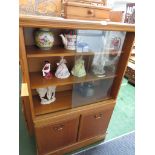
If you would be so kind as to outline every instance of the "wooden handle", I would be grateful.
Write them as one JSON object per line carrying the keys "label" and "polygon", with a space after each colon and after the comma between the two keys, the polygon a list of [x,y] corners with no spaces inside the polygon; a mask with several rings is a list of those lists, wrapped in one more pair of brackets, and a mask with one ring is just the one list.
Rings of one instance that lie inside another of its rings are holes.
{"label": "wooden handle", "polygon": [[62,131],[64,129],[64,125],[59,125],[61,126],[54,127],[54,130],[57,131]]}
{"label": "wooden handle", "polygon": [[98,119],[102,118],[103,114],[101,113],[98,115],[93,116],[96,118],[94,119]]}
{"label": "wooden handle", "polygon": [[90,9],[87,11],[88,16],[89,15],[90,16],[94,16],[94,10]]}

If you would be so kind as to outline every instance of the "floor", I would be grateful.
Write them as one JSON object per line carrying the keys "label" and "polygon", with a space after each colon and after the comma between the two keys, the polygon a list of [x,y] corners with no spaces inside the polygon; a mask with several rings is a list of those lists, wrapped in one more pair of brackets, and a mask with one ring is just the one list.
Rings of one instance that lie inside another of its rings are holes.
{"label": "floor", "polygon": [[[117,103],[112,116],[108,129],[108,134],[105,140],[106,141],[108,141],[119,136],[130,132],[135,130],[135,123],[134,125],[135,119],[135,87],[129,84],[128,84],[126,79],[124,79],[122,83],[118,98]],[[19,155],[36,155],[36,150],[34,137],[30,137],[27,132],[23,116],[21,109],[21,104],[19,107],[19,142],[20,140],[19,149]],[[86,149],[89,147],[84,147],[86,148],[79,149],[82,150]],[[96,144],[92,146],[95,146],[99,144]],[[69,154],[76,153],[74,152],[73,152]]]}
{"label": "floor", "polygon": [[114,139],[107,141],[104,142],[96,146],[80,152],[72,154],[73,155],[135,155],[135,132],[131,132],[133,133],[129,133]]}

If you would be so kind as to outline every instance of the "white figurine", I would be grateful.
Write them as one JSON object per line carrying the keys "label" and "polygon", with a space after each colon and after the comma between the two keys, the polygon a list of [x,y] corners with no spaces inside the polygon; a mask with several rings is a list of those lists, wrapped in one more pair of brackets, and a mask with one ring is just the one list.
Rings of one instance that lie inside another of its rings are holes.
{"label": "white figurine", "polygon": [[70,73],[65,63],[67,62],[65,61],[67,60],[63,59],[63,56],[58,64],[57,62],[57,64],[58,66],[56,71],[55,74],[56,77],[62,79],[68,78],[70,75]]}
{"label": "white figurine", "polygon": [[55,92],[56,86],[50,86],[46,88],[39,88],[35,90],[37,91],[39,95],[41,100],[41,104],[49,104],[55,101],[56,100],[55,96]]}

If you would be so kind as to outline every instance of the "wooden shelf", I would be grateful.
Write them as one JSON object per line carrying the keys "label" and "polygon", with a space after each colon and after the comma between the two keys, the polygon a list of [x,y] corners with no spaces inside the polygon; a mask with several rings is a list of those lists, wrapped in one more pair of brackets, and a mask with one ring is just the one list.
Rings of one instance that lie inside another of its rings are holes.
{"label": "wooden shelf", "polygon": [[54,47],[50,50],[46,51],[40,49],[35,46],[31,45],[33,46],[28,46],[26,47],[27,53],[27,58],[37,58],[48,57],[63,56],[71,56],[86,55],[92,55],[103,54],[107,54],[111,53],[109,54],[114,55],[118,53],[118,51],[106,52],[82,52],[80,53],[79,51],[79,53],[75,51],[67,50],[65,48],[61,47]]}
{"label": "wooden shelf", "polygon": [[79,78],[71,75],[66,79],[59,79],[54,76],[52,79],[47,79],[43,78],[41,73],[39,72],[34,72],[30,73],[30,79],[31,89],[41,88],[46,87],[52,85],[58,86],[70,84],[85,82],[93,81],[98,80],[104,79],[108,79],[116,77],[116,75],[114,75],[110,73],[109,73],[104,77],[98,77],[92,74],[88,73],[87,74],[86,76],[82,77]]}
{"label": "wooden shelf", "polygon": [[19,25],[25,27],[46,27],[53,28],[68,29],[81,29],[98,30],[102,30],[107,31],[105,30],[114,31],[120,31],[135,32],[135,24],[130,24],[118,22],[97,21],[87,20],[70,19],[66,19],[59,17],[44,16],[34,15],[28,15],[20,14],[19,19]]}
{"label": "wooden shelf", "polygon": [[72,96],[72,92],[70,91],[66,91],[64,92],[57,92],[56,95],[56,101],[50,104],[44,105],[43,106],[40,102],[40,99],[38,95],[33,96],[33,100],[35,113],[36,116],[39,115],[45,114],[58,111],[62,110],[69,109],[71,108]]}

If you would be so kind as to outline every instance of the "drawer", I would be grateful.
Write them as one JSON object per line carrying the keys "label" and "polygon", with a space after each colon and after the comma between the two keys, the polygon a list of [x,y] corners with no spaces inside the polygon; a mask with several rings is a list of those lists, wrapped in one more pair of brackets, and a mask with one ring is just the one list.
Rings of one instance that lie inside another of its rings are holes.
{"label": "drawer", "polygon": [[[104,10],[102,9],[88,8],[84,7],[70,6],[66,6],[65,11],[65,18],[70,18],[85,19],[91,19],[98,20],[109,19],[110,17],[110,11],[107,9]],[[79,13],[80,11],[80,15]]]}
{"label": "drawer", "polygon": [[66,146],[70,144],[75,143],[77,139],[77,135],[78,129],[79,118],[75,118],[73,119],[72,119],[64,121],[60,121],[56,123],[47,125],[42,127],[37,127],[35,128],[36,132],[36,138],[38,150],[39,154],[45,154],[57,149],[61,147]]}
{"label": "drawer", "polygon": [[102,110],[95,111],[97,112],[92,112],[85,114],[84,113],[81,117],[80,125],[80,129],[79,133],[78,140],[81,140],[89,138],[100,135],[105,134],[110,120],[112,114],[113,108],[110,109]]}

